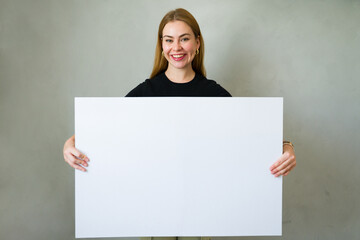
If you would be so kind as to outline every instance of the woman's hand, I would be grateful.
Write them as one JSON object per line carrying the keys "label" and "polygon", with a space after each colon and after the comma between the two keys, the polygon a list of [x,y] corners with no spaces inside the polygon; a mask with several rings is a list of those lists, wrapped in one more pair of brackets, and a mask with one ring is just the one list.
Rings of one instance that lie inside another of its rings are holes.
{"label": "woman's hand", "polygon": [[283,175],[283,176],[287,176],[292,169],[296,166],[296,159],[293,147],[290,145],[286,144],[284,145],[283,146],[283,153],[282,155],[270,168],[271,173],[277,177]]}
{"label": "woman's hand", "polygon": [[83,167],[87,167],[88,165],[89,160],[87,156],[83,154],[77,149],[75,147],[75,135],[71,137],[65,142],[63,151],[64,159],[70,166],[74,168],[85,172],[87,170]]}

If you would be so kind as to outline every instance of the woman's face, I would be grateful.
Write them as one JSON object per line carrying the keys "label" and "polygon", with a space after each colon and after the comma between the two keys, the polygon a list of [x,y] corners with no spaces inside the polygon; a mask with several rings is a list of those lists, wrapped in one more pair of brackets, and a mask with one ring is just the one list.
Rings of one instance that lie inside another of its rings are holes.
{"label": "woman's face", "polygon": [[185,22],[181,21],[173,21],[166,24],[163,30],[162,45],[164,56],[167,60],[169,64],[168,68],[184,69],[191,68],[191,64],[195,56],[197,50],[200,46],[200,42],[198,38],[194,34],[191,28]]}

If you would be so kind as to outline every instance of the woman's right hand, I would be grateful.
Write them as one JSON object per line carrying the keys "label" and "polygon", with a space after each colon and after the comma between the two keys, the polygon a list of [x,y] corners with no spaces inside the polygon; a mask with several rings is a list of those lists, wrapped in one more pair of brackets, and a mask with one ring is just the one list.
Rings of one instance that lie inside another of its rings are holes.
{"label": "woman's right hand", "polygon": [[88,157],[75,148],[75,135],[71,137],[65,142],[63,152],[64,159],[70,166],[74,168],[85,172],[88,165],[89,160]]}

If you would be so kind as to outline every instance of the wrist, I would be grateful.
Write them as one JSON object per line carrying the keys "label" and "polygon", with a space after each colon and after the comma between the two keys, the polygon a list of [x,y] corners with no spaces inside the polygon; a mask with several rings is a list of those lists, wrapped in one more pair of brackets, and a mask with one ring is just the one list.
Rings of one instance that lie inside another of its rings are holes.
{"label": "wrist", "polygon": [[66,140],[65,144],[64,145],[65,149],[67,146],[74,146],[75,144],[75,137],[73,134],[73,136]]}
{"label": "wrist", "polygon": [[288,141],[283,141],[283,147],[288,146],[290,146],[294,151],[294,146],[292,142]]}

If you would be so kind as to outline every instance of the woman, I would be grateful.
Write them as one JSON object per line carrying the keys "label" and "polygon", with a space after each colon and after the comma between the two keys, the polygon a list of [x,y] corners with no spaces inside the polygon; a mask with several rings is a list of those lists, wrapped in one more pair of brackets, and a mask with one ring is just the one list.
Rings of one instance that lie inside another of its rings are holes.
{"label": "woman", "polygon": [[[125,96],[130,97],[170,96],[197,96],[218,97],[231,96],[228,92],[214,81],[206,79],[206,72],[203,64],[204,54],[204,41],[198,24],[194,17],[186,10],[179,8],[166,14],[159,25],[158,36],[153,70],[149,79],[142,83]],[[271,173],[277,177],[282,175],[285,176],[296,166],[296,160],[292,143],[284,141],[283,154],[270,168]],[[86,171],[84,167],[88,166],[89,159],[75,148],[75,136],[71,136],[65,143],[63,152],[65,161],[71,166],[79,170]]]}
{"label": "woman", "polygon": [[[158,38],[155,55],[154,67],[149,79],[139,85],[125,96],[130,97],[172,96],[183,96],[232,97],[227,91],[214,81],[206,79],[206,72],[203,64],[204,52],[204,41],[198,24],[194,17],[187,11],[183,9],[177,9],[166,14],[159,25]],[[289,142],[284,142],[282,155],[270,168],[271,173],[277,177],[282,175],[285,176],[296,166],[296,159],[293,149],[293,145]],[[75,148],[75,136],[73,136],[65,142],[64,149],[64,160],[71,166],[79,170],[86,171],[85,167],[88,166],[89,159]]]}

